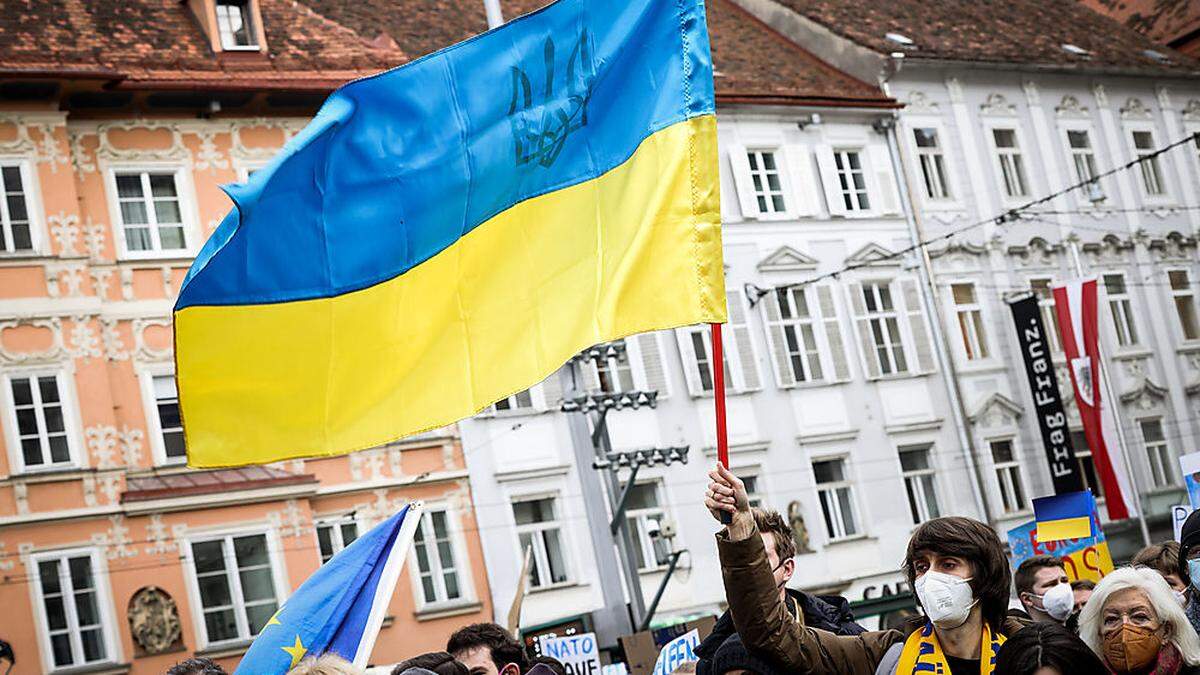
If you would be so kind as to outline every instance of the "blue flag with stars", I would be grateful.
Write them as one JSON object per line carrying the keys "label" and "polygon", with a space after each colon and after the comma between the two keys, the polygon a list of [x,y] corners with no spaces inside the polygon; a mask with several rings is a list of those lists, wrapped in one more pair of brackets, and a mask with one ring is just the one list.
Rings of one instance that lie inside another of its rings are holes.
{"label": "blue flag with stars", "polygon": [[367,664],[420,517],[421,504],[414,503],[375,527],[334,556],[305,581],[266,624],[240,662],[235,675],[282,675],[306,657],[334,653],[362,668]]}

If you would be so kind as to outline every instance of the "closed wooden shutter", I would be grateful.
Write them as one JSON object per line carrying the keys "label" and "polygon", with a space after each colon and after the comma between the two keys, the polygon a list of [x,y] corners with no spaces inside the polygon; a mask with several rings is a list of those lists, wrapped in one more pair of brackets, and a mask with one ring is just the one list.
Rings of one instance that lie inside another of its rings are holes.
{"label": "closed wooden shutter", "polygon": [[864,300],[862,285],[856,281],[847,286],[854,322],[853,322],[858,341],[860,354],[865,374],[868,379],[880,378],[881,371],[879,361],[879,356],[875,349],[874,342]]}
{"label": "closed wooden shutter", "polygon": [[767,317],[766,326],[768,341],[777,382],[780,387],[790,387],[797,383],[789,361],[785,334],[781,322],[780,302],[779,291],[773,290],[768,295],[764,296],[760,304]]}
{"label": "closed wooden shutter", "polygon": [[758,217],[759,213],[752,181],[746,147],[738,144],[728,144],[727,149],[739,205],[743,219],[754,219]]}
{"label": "closed wooden shutter", "polygon": [[911,336],[912,351],[917,355],[916,372],[923,373],[933,372],[935,368],[928,323],[923,308],[916,279],[901,279],[900,284],[907,315],[908,331]]}
{"label": "closed wooden shutter", "polygon": [[847,356],[835,302],[833,287],[827,283],[816,287],[819,309],[829,350],[828,358],[832,368],[832,380],[845,381],[850,379],[850,375]]}
{"label": "closed wooden shutter", "polygon": [[723,334],[725,343],[734,349],[727,349],[728,356],[726,358],[734,375],[736,390],[743,392],[761,389],[761,379],[749,330],[748,315],[745,296],[740,291],[729,291],[727,295],[728,317],[729,321]]}

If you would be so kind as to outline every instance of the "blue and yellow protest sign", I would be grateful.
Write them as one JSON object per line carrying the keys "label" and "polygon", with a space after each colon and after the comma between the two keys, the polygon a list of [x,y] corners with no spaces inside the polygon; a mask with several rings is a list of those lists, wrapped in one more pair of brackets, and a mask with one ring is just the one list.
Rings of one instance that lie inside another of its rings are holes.
{"label": "blue and yellow protest sign", "polygon": [[1037,521],[1032,521],[1007,531],[1012,566],[1015,570],[1024,560],[1041,555],[1057,556],[1063,558],[1065,571],[1071,580],[1086,579],[1097,581],[1114,569],[1107,542],[1095,511],[1091,515],[1094,537],[1046,541],[1039,540]]}
{"label": "blue and yellow protest sign", "polygon": [[1033,499],[1038,538],[1042,542],[1058,540],[1091,538],[1094,534],[1092,517],[1095,512],[1095,500],[1089,490],[1080,491],[1038,498]]}

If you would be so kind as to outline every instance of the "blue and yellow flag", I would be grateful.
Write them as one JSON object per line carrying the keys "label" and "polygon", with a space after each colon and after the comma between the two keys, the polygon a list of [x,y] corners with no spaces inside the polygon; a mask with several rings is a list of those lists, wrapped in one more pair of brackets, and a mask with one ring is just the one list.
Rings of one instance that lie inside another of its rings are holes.
{"label": "blue and yellow flag", "polygon": [[183,284],[174,314],[178,381],[190,466],[226,466],[349,452],[452,423],[547,377],[573,355],[592,345],[646,331],[725,319],[712,70],[703,0],[560,1],[490,32],[382,74],[348,84],[332,94],[312,122],[247,183],[226,188],[236,205],[204,247]]}
{"label": "blue and yellow flag", "polygon": [[235,674],[258,675],[284,674],[304,657],[334,653],[363,668],[369,659],[421,516],[419,503],[411,505],[375,527],[334,556],[309,577],[265,624],[240,662]]}
{"label": "blue and yellow flag", "polygon": [[1095,510],[1095,499],[1088,490],[1033,499],[1037,537],[1040,542],[1093,537],[1093,514]]}

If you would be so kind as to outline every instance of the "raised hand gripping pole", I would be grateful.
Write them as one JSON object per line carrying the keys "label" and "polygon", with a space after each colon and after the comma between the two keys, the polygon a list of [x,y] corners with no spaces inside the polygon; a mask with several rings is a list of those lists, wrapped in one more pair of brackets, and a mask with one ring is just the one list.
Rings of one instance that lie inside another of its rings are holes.
{"label": "raised hand gripping pole", "polygon": [[[727,430],[726,419],[726,394],[724,378],[722,327],[720,323],[711,323],[712,358],[711,365],[713,374],[717,448],[717,457],[720,464],[726,468],[729,467]],[[722,511],[720,515],[722,523],[729,524],[733,517],[727,512]]]}

